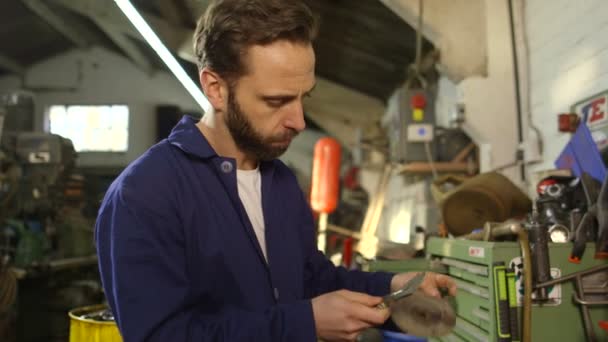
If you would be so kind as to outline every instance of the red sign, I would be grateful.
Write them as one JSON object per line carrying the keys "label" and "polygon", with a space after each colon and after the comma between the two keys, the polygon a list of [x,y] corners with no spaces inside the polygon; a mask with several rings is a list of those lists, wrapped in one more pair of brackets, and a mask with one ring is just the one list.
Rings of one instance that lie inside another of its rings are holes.
{"label": "red sign", "polygon": [[590,129],[594,128],[608,125],[608,93],[604,93],[588,99],[575,105],[575,110],[577,114],[581,117]]}

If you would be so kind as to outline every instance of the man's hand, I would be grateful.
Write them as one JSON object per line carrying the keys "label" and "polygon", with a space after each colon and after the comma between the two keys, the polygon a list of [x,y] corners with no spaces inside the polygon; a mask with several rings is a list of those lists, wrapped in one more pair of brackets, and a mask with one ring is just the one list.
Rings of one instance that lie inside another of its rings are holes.
{"label": "man's hand", "polygon": [[[453,279],[446,275],[439,274],[430,272],[426,272],[425,277],[419,288],[421,290],[427,295],[435,297],[441,297],[440,289],[447,289],[449,295],[454,296],[456,295],[457,287]],[[418,273],[414,272],[396,274],[391,281],[391,293],[404,287],[406,283],[414,277]]]}
{"label": "man's hand", "polygon": [[312,305],[317,336],[326,342],[335,341],[355,341],[358,335],[365,329],[383,324],[388,318],[390,314],[388,309],[378,309],[374,307],[382,302],[382,298],[370,296],[366,294],[354,292],[346,290],[342,290],[334,292],[328,293],[312,299]]}

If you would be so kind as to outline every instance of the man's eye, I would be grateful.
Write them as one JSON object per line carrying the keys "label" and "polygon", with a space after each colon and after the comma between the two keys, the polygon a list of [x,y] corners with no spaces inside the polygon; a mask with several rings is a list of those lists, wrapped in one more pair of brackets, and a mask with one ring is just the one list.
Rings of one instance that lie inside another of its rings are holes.
{"label": "man's eye", "polygon": [[274,107],[281,107],[285,102],[284,100],[280,99],[271,99],[266,101],[269,106]]}

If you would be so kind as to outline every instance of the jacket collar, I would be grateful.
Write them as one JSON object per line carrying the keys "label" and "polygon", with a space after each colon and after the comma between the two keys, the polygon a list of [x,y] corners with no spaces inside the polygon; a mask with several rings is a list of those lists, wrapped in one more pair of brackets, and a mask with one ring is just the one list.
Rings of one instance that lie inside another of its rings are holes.
{"label": "jacket collar", "polygon": [[217,154],[205,137],[196,125],[199,120],[187,115],[185,115],[173,129],[168,139],[171,144],[179,148],[188,154],[190,154],[200,158],[206,159],[217,155]]}
{"label": "jacket collar", "polygon": [[[195,124],[200,120],[185,114],[177,125],[173,129],[168,139],[171,144],[179,148],[186,153],[203,159],[207,159],[218,155],[201,131]],[[274,161],[262,161],[260,165],[260,169],[264,174],[269,170],[271,175],[275,165]]]}

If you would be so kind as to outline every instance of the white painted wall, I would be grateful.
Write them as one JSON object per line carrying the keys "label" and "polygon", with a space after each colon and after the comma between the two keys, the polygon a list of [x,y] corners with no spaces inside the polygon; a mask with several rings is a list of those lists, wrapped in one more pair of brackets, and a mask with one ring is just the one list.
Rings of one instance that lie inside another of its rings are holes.
{"label": "white painted wall", "polygon": [[[485,77],[473,76],[456,83],[444,76],[440,79],[436,110],[438,123],[442,125],[448,125],[450,117],[458,103],[463,103],[466,111],[466,122],[463,128],[475,141],[480,148],[480,168],[482,172],[487,172],[514,162],[518,145],[517,122],[517,115],[514,82],[514,72],[511,43],[511,37],[507,1],[486,0],[481,8],[485,12],[482,16],[483,24],[487,31],[482,40],[476,44],[486,44],[487,73]],[[519,183],[519,175],[516,168],[512,167],[501,170],[504,174]],[[466,49],[470,41],[466,41],[459,48]],[[437,32],[441,35],[442,31]]]}
{"label": "white painted wall", "polygon": [[[485,0],[424,0],[423,5],[423,35],[441,51],[441,65],[444,73],[456,82],[474,75],[483,76],[487,75],[487,47],[484,43],[491,32],[486,32],[485,9]],[[412,27],[417,28],[419,24],[419,0],[379,0],[391,9]]]}
{"label": "white painted wall", "polygon": [[[36,130],[43,130],[44,111],[48,106],[56,104],[127,104],[130,108],[129,150],[125,153],[81,153],[78,160],[79,166],[92,167],[98,166],[109,167],[121,167],[127,165],[155,143],[156,127],[156,119],[155,106],[162,104],[176,105],[185,110],[198,109],[197,105],[174,77],[167,72],[159,71],[149,75],[138,69],[126,58],[101,48],[92,48],[88,50],[74,50],[47,60],[28,69],[26,74],[27,84],[32,87],[54,89],[74,87],[78,90],[72,92],[57,90],[36,92]],[[19,80],[13,77],[0,78],[0,94],[16,90],[21,86]]]}
{"label": "white painted wall", "polygon": [[572,104],[602,91],[608,90],[608,0],[584,0],[580,1],[560,0],[526,0],[525,5],[526,32],[529,46],[531,115],[533,124],[540,129],[544,143],[544,155],[541,163],[532,167],[530,171],[539,171],[553,168],[553,162],[559,155],[569,139],[569,135],[557,132],[557,114],[568,112]]}
{"label": "white painted wall", "polygon": [[[491,170],[514,162],[518,143],[517,128],[517,112],[516,108],[510,26],[507,1],[485,0],[486,14],[485,18],[487,30],[486,40],[488,56],[488,76],[484,78],[473,77],[463,80],[459,85],[459,89],[462,93],[464,103],[466,107],[466,115],[467,127],[473,135],[478,135],[478,143],[489,145],[481,146],[482,172]],[[504,170],[505,174],[514,180],[518,179],[516,170],[512,168]]]}

